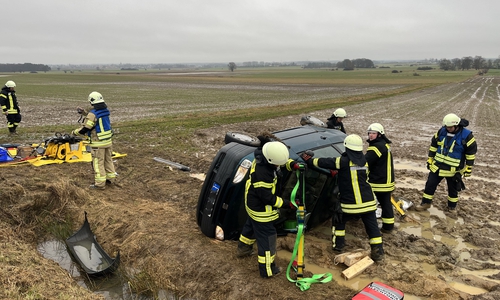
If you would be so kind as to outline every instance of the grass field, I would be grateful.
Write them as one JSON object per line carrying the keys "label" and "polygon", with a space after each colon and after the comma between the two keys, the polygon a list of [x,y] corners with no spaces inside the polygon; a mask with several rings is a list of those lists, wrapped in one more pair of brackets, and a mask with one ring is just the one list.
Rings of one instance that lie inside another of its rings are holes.
{"label": "grass field", "polygon": [[[87,95],[95,89],[102,93],[112,113],[113,128],[119,133],[113,138],[113,149],[128,156],[117,160],[118,184],[103,191],[88,190],[94,176],[88,163],[55,164],[42,167],[22,166],[3,169],[1,179],[0,240],[4,246],[0,260],[0,299],[103,299],[77,285],[74,278],[52,261],[42,258],[36,248],[41,238],[54,238],[64,225],[72,231],[79,225],[84,211],[88,212],[96,233],[108,253],[122,252],[122,264],[131,289],[138,293],[157,295],[160,291],[171,291],[183,299],[295,299],[297,292],[284,276],[266,282],[257,277],[255,259],[237,260],[233,256],[235,243],[214,241],[203,236],[196,224],[195,212],[201,181],[189,174],[155,162],[152,158],[157,156],[190,166],[194,174],[206,172],[216,152],[224,144],[224,133],[231,129],[254,133],[299,125],[297,117],[307,114],[319,116],[324,120],[335,108],[344,106],[350,115],[345,122],[349,133],[365,134],[367,125],[373,122],[382,122],[393,143],[393,149],[401,168],[397,170],[398,187],[396,196],[418,204],[425,181],[425,164],[430,138],[450,108],[470,120],[480,147],[473,178],[468,182],[459,213],[462,222],[454,222],[441,215],[446,202],[443,190],[434,208],[440,215],[419,213],[421,237],[409,236],[402,221],[397,235],[383,239],[388,262],[370,269],[369,278],[380,278],[409,294],[449,300],[459,298],[459,293],[449,289],[450,284],[463,278],[454,269],[481,270],[488,268],[477,261],[497,261],[498,238],[484,239],[484,236],[498,237],[499,218],[481,205],[498,202],[496,150],[498,138],[493,128],[498,115],[499,83],[496,69],[486,76],[475,76],[475,71],[460,72],[424,71],[413,77],[414,70],[407,65],[388,69],[357,70],[350,72],[291,68],[219,70],[123,71],[21,74],[3,74],[4,81],[15,80],[23,117],[18,137],[8,137],[6,128],[0,129],[0,143],[23,143],[36,142],[57,132],[67,132],[79,126],[76,106],[87,106]],[[343,286],[344,280],[314,287],[308,293],[311,299],[350,299],[355,288]],[[327,266],[341,276],[325,246],[329,239],[319,230],[311,252],[315,264]],[[473,259],[460,260],[458,250],[442,241],[461,239],[474,245],[470,251]],[[463,283],[490,290],[484,282],[468,276]],[[368,246],[365,239],[351,238],[351,247]],[[351,227],[354,236],[363,236],[363,229]],[[433,266],[430,274],[421,264]],[[392,74],[393,68],[404,72]],[[285,258],[278,261],[283,267]]]}
{"label": "grass field", "polygon": [[121,71],[93,72],[89,71],[66,73],[60,71],[32,74],[1,74],[6,80],[14,80],[17,84],[17,94],[23,113],[24,128],[43,126],[63,126],[75,123],[75,107],[87,105],[87,95],[94,90],[101,92],[112,111],[115,124],[126,126],[140,119],[148,119],[152,122],[163,122],[167,120],[176,124],[181,123],[188,127],[193,127],[188,123],[193,122],[196,127],[221,123],[269,118],[337,106],[358,101],[364,101],[408,92],[438,84],[461,81],[473,75],[476,71],[466,71],[446,72],[437,70],[418,72],[421,76],[413,76],[414,67],[397,67],[402,73],[392,74],[390,69],[373,69],[349,71],[339,71],[292,68],[241,68],[232,73],[226,70],[215,70]]}

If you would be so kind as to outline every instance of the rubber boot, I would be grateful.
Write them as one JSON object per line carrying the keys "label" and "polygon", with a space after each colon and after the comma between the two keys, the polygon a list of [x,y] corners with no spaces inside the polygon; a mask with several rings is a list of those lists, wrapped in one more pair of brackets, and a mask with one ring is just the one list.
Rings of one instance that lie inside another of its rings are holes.
{"label": "rubber boot", "polygon": [[243,258],[244,257],[251,256],[253,251],[253,245],[248,245],[240,241],[238,243],[237,253],[237,257]]}
{"label": "rubber boot", "polygon": [[371,245],[371,252],[370,256],[372,260],[376,262],[380,261],[384,259],[384,252],[382,244],[379,244],[375,245]]}
{"label": "rubber boot", "polygon": [[332,247],[335,252],[342,252],[345,246],[345,237],[341,236],[342,237],[334,236],[333,236],[332,240],[333,242]]}

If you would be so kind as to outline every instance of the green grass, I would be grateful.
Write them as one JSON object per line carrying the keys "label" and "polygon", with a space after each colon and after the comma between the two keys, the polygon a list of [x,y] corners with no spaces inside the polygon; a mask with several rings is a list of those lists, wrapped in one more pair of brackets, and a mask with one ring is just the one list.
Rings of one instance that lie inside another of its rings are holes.
{"label": "green grass", "polygon": [[[14,80],[17,84],[16,91],[22,107],[24,116],[49,110],[56,113],[61,112],[61,118],[78,106],[87,106],[87,97],[90,92],[96,90],[102,93],[109,106],[122,112],[114,117],[123,117],[118,121],[114,121],[114,127],[120,127],[146,136],[153,131],[186,137],[196,128],[205,128],[220,124],[224,124],[254,120],[261,120],[288,115],[299,114],[397,95],[445,83],[462,81],[476,74],[476,71],[415,71],[417,67],[399,66],[388,69],[357,69],[353,71],[334,71],[327,69],[302,69],[298,67],[264,68],[239,68],[234,72],[223,70],[216,74],[198,75],[199,72],[213,72],[214,70],[194,70],[194,74],[184,74],[188,71],[176,70],[184,75],[167,75],[165,70],[129,71],[110,70],[106,71],[77,71],[72,73],[59,71],[43,73],[16,73],[4,74],[4,80]],[[72,125],[62,122],[58,124],[40,124],[36,126],[25,125],[22,131],[33,134],[74,129],[75,121]],[[391,73],[394,68],[403,72]],[[142,111],[149,113],[141,116]],[[416,72],[421,76],[412,76]]]}

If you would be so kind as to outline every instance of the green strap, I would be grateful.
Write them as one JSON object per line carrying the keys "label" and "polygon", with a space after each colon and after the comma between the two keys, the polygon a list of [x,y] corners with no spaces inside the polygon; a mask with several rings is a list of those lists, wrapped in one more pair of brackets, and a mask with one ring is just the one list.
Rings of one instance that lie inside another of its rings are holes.
{"label": "green strap", "polygon": [[[295,280],[290,277],[290,271],[292,267],[294,261],[297,255],[298,247],[299,249],[300,240],[304,232],[305,227],[303,222],[298,223],[298,227],[295,244],[293,250],[291,259],[288,265],[286,274],[287,278],[290,282],[295,282],[296,286],[300,288],[301,291],[305,291],[310,288],[311,284],[318,283],[329,283],[332,279],[332,273],[315,274],[310,278],[299,278]],[[296,208],[298,208],[296,202],[295,203],[296,193],[300,184],[300,170],[297,170],[297,182],[291,193],[291,201]],[[305,196],[302,200],[305,210]],[[303,195],[305,195],[305,188],[303,184]]]}

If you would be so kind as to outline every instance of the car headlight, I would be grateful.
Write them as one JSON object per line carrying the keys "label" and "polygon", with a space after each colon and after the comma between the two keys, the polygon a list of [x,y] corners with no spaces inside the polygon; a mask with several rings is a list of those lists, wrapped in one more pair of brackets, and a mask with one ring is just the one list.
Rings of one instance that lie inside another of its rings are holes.
{"label": "car headlight", "polygon": [[233,183],[236,183],[234,184],[241,182],[244,178],[250,167],[251,167],[252,163],[250,160],[246,159],[244,159],[239,166],[238,169],[235,174],[233,179]]}
{"label": "car headlight", "polygon": [[215,234],[215,238],[222,241],[224,240],[224,232],[223,230],[220,226],[216,226]]}

